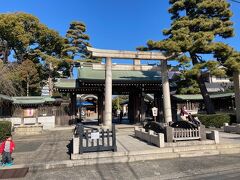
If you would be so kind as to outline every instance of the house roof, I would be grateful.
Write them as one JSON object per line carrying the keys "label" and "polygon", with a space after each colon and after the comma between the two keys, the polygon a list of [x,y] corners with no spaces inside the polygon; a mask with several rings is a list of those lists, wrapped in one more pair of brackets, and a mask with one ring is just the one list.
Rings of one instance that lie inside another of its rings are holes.
{"label": "house roof", "polygon": [[55,83],[55,87],[58,88],[64,88],[73,89],[77,87],[76,84],[76,80],[74,79],[67,79],[61,78],[63,79],[59,79],[59,81]]}
{"label": "house roof", "polygon": [[[201,94],[189,94],[187,95],[172,95],[175,99],[180,100],[202,100],[203,98]],[[234,93],[223,93],[219,94],[210,94],[210,98],[212,99],[217,98],[234,97]]]}
{"label": "house roof", "polygon": [[205,82],[206,87],[209,93],[210,92],[220,92],[226,90],[224,89],[228,89],[232,87],[233,87],[233,82],[224,83],[216,82],[213,83]]}
{"label": "house roof", "polygon": [[41,96],[24,96],[20,97],[12,97],[13,101],[13,104],[18,105],[24,105],[37,104],[35,105],[39,104],[50,103],[56,102],[56,99],[49,97],[45,96],[47,97]]}

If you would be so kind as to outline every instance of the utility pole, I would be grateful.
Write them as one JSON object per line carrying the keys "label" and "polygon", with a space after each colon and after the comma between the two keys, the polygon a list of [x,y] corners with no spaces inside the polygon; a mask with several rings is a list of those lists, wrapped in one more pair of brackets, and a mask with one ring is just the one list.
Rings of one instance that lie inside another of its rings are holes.
{"label": "utility pole", "polygon": [[29,75],[27,75],[27,96],[29,96]]}
{"label": "utility pole", "polygon": [[118,94],[117,101],[117,108],[119,111],[119,96]]}
{"label": "utility pole", "polygon": [[48,81],[49,87],[49,95],[52,96],[53,94],[53,88],[52,75],[53,67],[51,61],[49,64],[49,69],[50,69]]}

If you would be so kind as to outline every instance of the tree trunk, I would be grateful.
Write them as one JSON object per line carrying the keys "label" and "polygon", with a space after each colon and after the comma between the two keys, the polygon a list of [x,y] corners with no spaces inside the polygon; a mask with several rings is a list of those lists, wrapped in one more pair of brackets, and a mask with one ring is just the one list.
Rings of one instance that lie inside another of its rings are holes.
{"label": "tree trunk", "polygon": [[[204,80],[200,72],[200,75],[197,76],[197,81],[203,98],[207,114],[215,114],[215,109],[212,101],[207,90]],[[199,63],[197,59],[197,56],[195,54],[191,54],[190,52],[190,55],[192,59],[193,65],[195,65]]]}

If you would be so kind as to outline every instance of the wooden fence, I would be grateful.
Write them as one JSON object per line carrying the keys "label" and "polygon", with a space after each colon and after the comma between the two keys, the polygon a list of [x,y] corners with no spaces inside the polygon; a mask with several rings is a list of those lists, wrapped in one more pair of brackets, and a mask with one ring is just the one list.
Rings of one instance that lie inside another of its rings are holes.
{"label": "wooden fence", "polygon": [[112,126],[112,129],[104,129],[100,128],[100,129],[86,127],[81,124],[80,123],[77,127],[77,135],[79,135],[79,153],[81,154],[85,152],[90,152],[109,151],[117,151],[116,140],[116,138],[115,125]]}

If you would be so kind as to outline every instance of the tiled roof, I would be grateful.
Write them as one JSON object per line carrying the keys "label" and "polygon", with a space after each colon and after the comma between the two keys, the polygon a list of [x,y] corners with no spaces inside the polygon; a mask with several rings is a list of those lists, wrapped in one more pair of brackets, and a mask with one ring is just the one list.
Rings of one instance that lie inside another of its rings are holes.
{"label": "tiled roof", "polygon": [[[112,79],[113,81],[116,80],[132,81],[137,80],[137,81],[141,80],[148,81],[154,81],[158,80],[161,81],[160,71],[131,71],[119,70],[115,70],[113,71],[112,72]],[[78,73],[78,78],[84,80],[105,80],[105,70],[94,69],[91,67],[85,67],[83,68],[79,68]]]}
{"label": "tiled roof", "polygon": [[24,96],[20,97],[12,97],[13,101],[13,104],[24,105],[33,104],[37,104],[52,103],[56,101],[55,99],[50,97],[36,96]]}
{"label": "tiled roof", "polygon": [[[203,98],[201,94],[189,94],[187,95],[172,95],[175,99],[180,100],[202,100]],[[219,94],[210,94],[210,98],[212,99],[217,98],[232,97],[234,97],[234,93],[223,93]]]}

